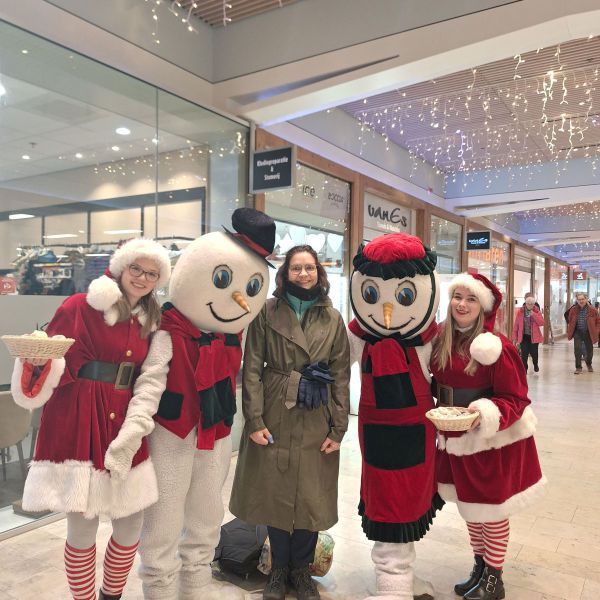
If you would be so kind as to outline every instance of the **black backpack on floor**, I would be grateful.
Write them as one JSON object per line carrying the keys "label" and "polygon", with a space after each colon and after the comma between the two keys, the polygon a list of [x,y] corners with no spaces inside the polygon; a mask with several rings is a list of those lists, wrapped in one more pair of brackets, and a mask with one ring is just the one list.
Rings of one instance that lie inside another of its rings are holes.
{"label": "black backpack on floor", "polygon": [[221,534],[219,543],[216,549],[214,560],[219,562],[221,569],[244,578],[257,572],[261,551],[267,536],[267,527],[263,525],[254,526],[246,523],[239,518],[235,518],[221,527]]}

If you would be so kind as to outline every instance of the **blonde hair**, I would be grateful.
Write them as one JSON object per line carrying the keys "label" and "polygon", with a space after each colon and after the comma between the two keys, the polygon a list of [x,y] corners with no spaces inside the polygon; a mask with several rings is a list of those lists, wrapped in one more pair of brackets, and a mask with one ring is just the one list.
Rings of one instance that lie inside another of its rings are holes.
{"label": "blonde hair", "polygon": [[468,375],[473,375],[479,366],[478,362],[470,356],[469,349],[475,337],[484,331],[484,312],[482,307],[474,325],[471,329],[465,332],[459,332],[456,328],[456,322],[453,318],[451,312],[451,304],[449,304],[445,321],[441,330],[434,343],[432,358],[439,369],[444,371],[451,362],[452,355],[455,351],[463,359],[469,358],[469,361],[463,372]]}
{"label": "blonde hair", "polygon": [[[161,312],[160,305],[156,297],[155,290],[152,291],[141,298],[138,303],[145,314],[145,321],[141,327],[140,336],[144,339],[148,337],[150,333],[159,328],[161,317]],[[117,283],[122,293],[122,295],[113,306],[117,309],[118,315],[117,322],[121,322],[130,318],[132,313],[131,307],[121,286],[121,279],[119,276]]]}

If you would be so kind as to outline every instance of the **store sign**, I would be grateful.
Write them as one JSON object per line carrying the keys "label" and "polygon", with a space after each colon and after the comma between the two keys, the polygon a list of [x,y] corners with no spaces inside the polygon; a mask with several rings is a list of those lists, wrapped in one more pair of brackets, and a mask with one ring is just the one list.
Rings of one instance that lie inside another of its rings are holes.
{"label": "store sign", "polygon": [[400,232],[407,233],[411,233],[412,217],[412,213],[411,209],[406,208],[389,201],[370,194],[365,194],[364,203],[364,228],[380,231],[386,233],[396,233]]}
{"label": "store sign", "polygon": [[568,278],[567,272],[565,271],[563,272],[561,272],[561,280],[567,280]]}
{"label": "store sign", "polygon": [[285,147],[277,149],[252,153],[250,164],[250,192],[254,193],[273,190],[290,188],[294,186],[293,177],[295,170],[295,153],[293,147]]}
{"label": "store sign", "polygon": [[479,250],[489,250],[491,247],[491,231],[487,230],[488,231],[472,231],[466,233],[466,251]]}
{"label": "store sign", "polygon": [[586,281],[587,279],[587,273],[586,271],[582,271],[574,270],[573,273],[572,277],[573,281]]}
{"label": "store sign", "polygon": [[16,289],[16,280],[11,277],[0,277],[0,295],[15,294],[17,290]]}

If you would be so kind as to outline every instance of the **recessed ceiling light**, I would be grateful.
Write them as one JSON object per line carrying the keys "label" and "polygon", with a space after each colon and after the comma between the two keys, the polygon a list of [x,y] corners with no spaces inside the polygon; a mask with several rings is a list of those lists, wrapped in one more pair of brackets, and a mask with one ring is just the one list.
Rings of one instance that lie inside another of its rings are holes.
{"label": "recessed ceiling light", "polygon": [[59,234],[45,235],[43,236],[47,239],[52,239],[71,238],[75,238],[79,236],[76,234],[67,233],[65,234]]}
{"label": "recessed ceiling light", "polygon": [[0,81],[0,97],[1,97],[6,94],[6,89],[2,84]]}
{"label": "recessed ceiling light", "polygon": [[23,156],[22,154],[22,159],[25,160],[30,160],[30,156],[26,154],[24,154]]}
{"label": "recessed ceiling light", "polygon": [[115,145],[111,147],[112,150],[116,152],[120,150],[120,147],[116,145]]}
{"label": "recessed ceiling light", "polygon": [[78,160],[79,159],[83,158],[83,154],[78,152],[78,153],[75,154],[75,156]]}
{"label": "recessed ceiling light", "polygon": [[152,141],[154,144],[158,144],[158,140],[159,142],[158,138],[154,137],[153,139],[152,137]]}
{"label": "recessed ceiling light", "polygon": [[115,131],[117,134],[125,136],[125,135],[129,135],[131,132],[129,128],[125,127],[120,127],[115,130]]}
{"label": "recessed ceiling light", "polygon": [[23,54],[28,54],[28,50],[26,49],[22,49],[21,52]]}
{"label": "recessed ceiling light", "polygon": [[34,215],[23,213],[17,213],[9,215],[9,220],[16,220],[23,219],[32,218],[35,216]]}
{"label": "recessed ceiling light", "polygon": [[104,231],[104,234],[115,235],[123,234],[136,233],[141,233],[142,229],[123,229],[121,230],[108,230]]}

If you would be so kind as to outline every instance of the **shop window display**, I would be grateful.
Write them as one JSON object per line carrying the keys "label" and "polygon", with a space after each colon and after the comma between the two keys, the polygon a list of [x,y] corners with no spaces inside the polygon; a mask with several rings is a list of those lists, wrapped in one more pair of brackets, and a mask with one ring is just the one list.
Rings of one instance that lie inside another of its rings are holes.
{"label": "shop window display", "polygon": [[564,317],[564,313],[568,307],[567,300],[567,289],[569,272],[568,267],[551,260],[550,289],[550,323],[554,337],[566,334],[566,323]]}
{"label": "shop window display", "polygon": [[[244,205],[247,127],[0,21],[0,137],[3,143],[0,162],[0,335],[29,333],[47,323],[66,296],[86,290],[90,282],[104,272],[115,249],[126,239],[143,236],[159,240],[169,251],[173,264],[188,243],[202,234],[230,223],[233,210]],[[6,465],[6,479],[0,481],[0,533],[31,522],[41,515],[23,513],[19,504],[23,483],[17,445],[1,451]],[[2,344],[0,348],[0,393],[8,394],[13,361]],[[27,460],[34,445],[36,414],[21,444]],[[162,289],[160,300],[165,301],[167,289]]]}

